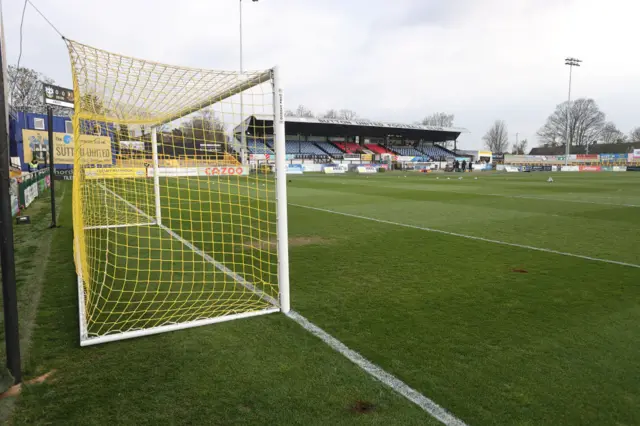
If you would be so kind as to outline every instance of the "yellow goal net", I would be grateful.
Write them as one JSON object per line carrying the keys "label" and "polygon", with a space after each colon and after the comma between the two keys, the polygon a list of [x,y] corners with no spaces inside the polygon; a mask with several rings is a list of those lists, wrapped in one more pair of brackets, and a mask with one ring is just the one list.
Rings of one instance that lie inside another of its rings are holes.
{"label": "yellow goal net", "polygon": [[119,55],[66,39],[71,61],[74,90],[74,169],[73,198],[74,244],[80,306],[81,345],[88,345],[275,312],[289,310],[286,197],[283,98],[279,85],[277,68],[253,72],[219,71],[175,66]]}

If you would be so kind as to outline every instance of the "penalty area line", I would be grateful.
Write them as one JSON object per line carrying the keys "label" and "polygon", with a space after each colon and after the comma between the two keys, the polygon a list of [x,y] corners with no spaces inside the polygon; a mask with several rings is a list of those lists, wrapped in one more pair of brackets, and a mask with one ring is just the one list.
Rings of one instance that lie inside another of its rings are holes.
{"label": "penalty area line", "polygon": [[411,387],[396,377],[371,362],[355,351],[354,351],[295,311],[290,311],[286,315],[312,334],[317,337],[333,349],[355,364],[367,373],[405,398],[417,405],[424,411],[445,425],[465,426],[464,422],[433,401]]}
{"label": "penalty area line", "polygon": [[365,220],[391,225],[413,229],[436,233],[473,240],[514,247],[564,256],[577,258],[590,261],[612,264],[640,269],[640,265],[636,264],[612,260],[565,252],[555,250],[532,246],[496,240],[437,229],[402,223],[353,214],[311,206],[289,203],[291,206],[313,210]]}

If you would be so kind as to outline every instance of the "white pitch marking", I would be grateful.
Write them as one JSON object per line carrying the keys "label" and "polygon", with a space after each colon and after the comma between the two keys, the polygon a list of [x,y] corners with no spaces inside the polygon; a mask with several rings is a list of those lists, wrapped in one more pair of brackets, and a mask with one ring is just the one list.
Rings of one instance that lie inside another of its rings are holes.
{"label": "white pitch marking", "polygon": [[[493,193],[476,193],[460,191],[452,191],[448,189],[445,191],[433,191],[431,192],[446,193],[450,193],[470,195],[492,196],[495,197],[512,198],[531,199],[536,200],[558,202],[564,202],[586,204],[602,205],[635,208],[640,208],[640,205],[636,204],[620,203],[612,203],[580,200],[560,199],[520,195],[499,194]],[[374,187],[381,187],[393,189],[399,189],[401,187],[385,185],[377,185]],[[356,186],[373,187],[368,184],[364,185],[363,184],[351,184]],[[429,190],[429,188],[418,188],[412,190],[420,191]]]}
{"label": "white pitch marking", "polygon": [[293,206],[350,217],[403,227],[453,236],[474,240],[515,247],[531,250],[578,258],[591,261],[613,264],[636,268],[640,269],[640,265],[624,262],[564,252],[543,248],[507,242],[469,235],[414,225],[407,224],[369,217],[310,206],[288,203]]}
{"label": "white pitch marking", "polygon": [[106,225],[88,226],[84,227],[85,230],[98,229],[105,229],[122,228],[134,226],[147,226],[154,225],[157,223],[155,222],[150,222],[146,223],[142,223],[126,224],[110,225]]}
{"label": "white pitch marking", "polygon": [[292,310],[286,315],[333,349],[348,359],[370,375],[418,406],[423,410],[439,421],[446,425],[465,426],[464,422],[453,415],[444,408],[411,387],[399,379],[368,360],[357,352],[352,350],[335,338],[320,328],[298,313]]}

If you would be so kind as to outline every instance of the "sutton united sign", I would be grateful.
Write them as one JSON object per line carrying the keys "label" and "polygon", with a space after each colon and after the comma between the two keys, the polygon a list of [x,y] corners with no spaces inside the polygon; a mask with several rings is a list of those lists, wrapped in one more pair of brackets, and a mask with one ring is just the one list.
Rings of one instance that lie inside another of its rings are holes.
{"label": "sutton united sign", "polygon": [[47,84],[43,84],[44,92],[44,96],[45,104],[54,105],[69,108],[74,108],[74,97],[73,90],[64,88],[63,87]]}

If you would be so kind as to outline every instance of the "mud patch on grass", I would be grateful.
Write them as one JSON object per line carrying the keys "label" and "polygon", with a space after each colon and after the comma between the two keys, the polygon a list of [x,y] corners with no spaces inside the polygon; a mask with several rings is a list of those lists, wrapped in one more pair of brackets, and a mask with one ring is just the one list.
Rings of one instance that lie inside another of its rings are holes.
{"label": "mud patch on grass", "polygon": [[358,400],[353,403],[349,408],[352,412],[360,414],[367,414],[372,412],[375,410],[375,406],[372,402]]}

